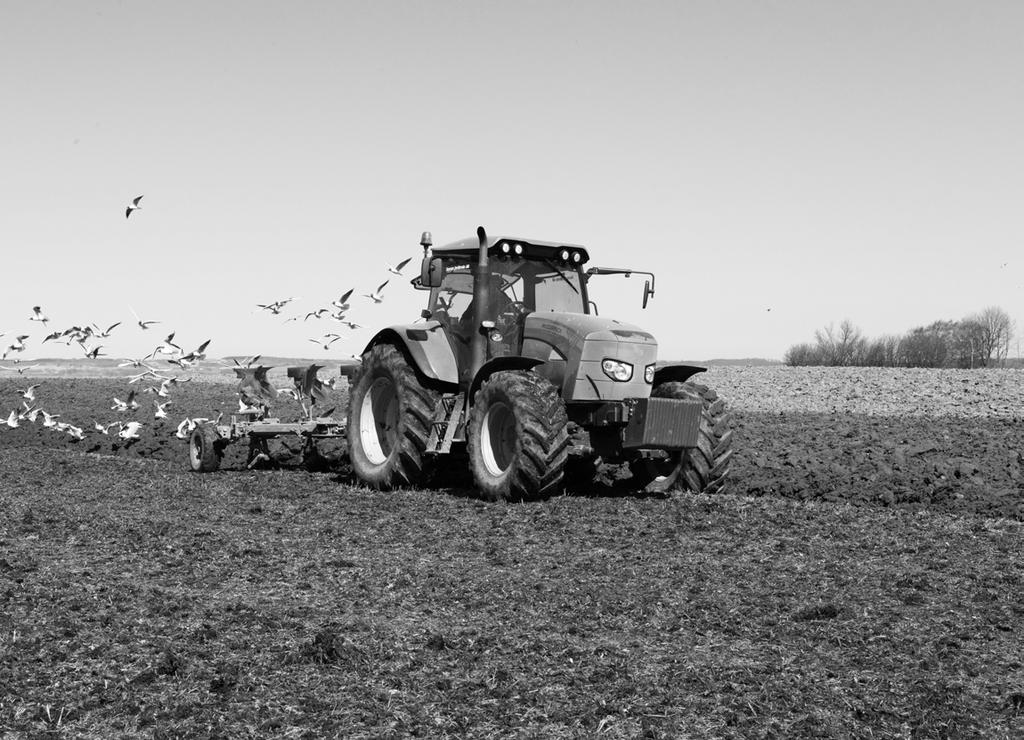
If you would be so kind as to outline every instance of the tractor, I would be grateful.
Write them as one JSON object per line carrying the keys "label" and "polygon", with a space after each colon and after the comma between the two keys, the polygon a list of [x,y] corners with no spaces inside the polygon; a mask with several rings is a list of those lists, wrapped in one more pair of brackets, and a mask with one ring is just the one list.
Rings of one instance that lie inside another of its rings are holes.
{"label": "tractor", "polygon": [[680,364],[658,365],[656,338],[639,327],[601,316],[588,296],[588,281],[601,275],[647,275],[642,298],[644,309],[655,291],[653,273],[623,268],[590,267],[587,249],[578,245],[487,234],[481,226],[474,237],[434,248],[429,231],[422,235],[423,260],[412,287],[430,293],[420,321],[383,328],[368,342],[351,383],[347,421],[349,455],[353,471],[362,482],[378,490],[426,486],[440,468],[467,464],[477,490],[488,500],[523,500],[549,497],[569,488],[586,486],[601,463],[630,471],[623,478],[638,490],[714,492],[723,489],[730,464],[732,432],[724,401],[711,389],[689,379],[707,368]]}

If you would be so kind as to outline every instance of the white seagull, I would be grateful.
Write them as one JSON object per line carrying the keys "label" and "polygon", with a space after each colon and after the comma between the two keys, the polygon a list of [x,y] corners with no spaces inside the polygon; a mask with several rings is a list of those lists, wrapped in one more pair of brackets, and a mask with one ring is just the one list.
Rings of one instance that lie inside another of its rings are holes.
{"label": "white seagull", "polygon": [[256,304],[259,308],[270,311],[274,315],[280,314],[281,309],[290,302],[297,299],[294,297],[290,297],[288,298],[272,302],[268,304]]}
{"label": "white seagull", "polygon": [[114,403],[110,409],[121,412],[125,412],[129,410],[136,410],[139,408],[139,404],[135,399],[136,394],[134,390],[132,390],[125,401],[122,401],[116,397],[113,398]]}
{"label": "white seagull", "polygon": [[17,428],[19,425],[18,413],[14,410],[12,410],[9,415],[6,421],[6,425],[11,428]]}
{"label": "white seagull", "polygon": [[139,421],[131,421],[122,425],[118,435],[119,438],[127,440],[140,438],[138,432],[142,425]]}
{"label": "white seagull", "polygon": [[19,366],[13,367],[0,366],[0,370],[15,372],[22,376],[26,371],[34,369],[40,366],[39,365],[23,366],[17,365]]}
{"label": "white seagull", "polygon": [[348,301],[355,289],[350,289],[342,294],[338,300],[332,301],[331,305],[335,307],[338,311],[342,313],[350,308]]}
{"label": "white seagull", "polygon": [[97,338],[105,338],[109,337],[112,330],[121,324],[123,322],[117,322],[111,325],[105,330],[100,330],[99,326],[94,323],[92,324],[93,330],[93,336]]}
{"label": "white seagull", "polygon": [[142,320],[129,304],[129,307],[133,314],[139,327],[144,330],[148,329],[150,325],[162,322],[155,320]]}
{"label": "white seagull", "polygon": [[102,434],[107,435],[109,434],[109,430],[115,426],[119,426],[119,422],[114,422],[108,425],[104,425],[94,419],[94,430]]}
{"label": "white seagull", "polygon": [[40,306],[33,306],[33,316],[29,317],[29,320],[42,322],[44,325],[48,323],[49,319],[42,311]]}
{"label": "white seagull", "polygon": [[165,409],[169,405],[173,403],[172,401],[167,401],[160,403],[154,400],[154,405],[156,408],[154,415],[154,419],[163,419],[167,418],[167,413]]}
{"label": "white seagull", "polygon": [[401,271],[411,260],[411,258],[407,258],[394,266],[386,265],[387,270],[391,273],[397,275],[401,276]]}
{"label": "white seagull", "polygon": [[325,351],[329,349],[330,345],[342,338],[339,334],[329,333],[318,339],[309,339],[308,341],[322,346]]}
{"label": "white seagull", "polygon": [[154,355],[157,353],[170,355],[183,354],[181,347],[172,342],[176,332],[171,332],[159,346],[154,351]]}
{"label": "white seagull", "polygon": [[36,388],[40,387],[41,384],[34,384],[23,390],[18,390],[21,394],[22,398],[28,401],[32,401],[36,400],[35,391]]}
{"label": "white seagull", "polygon": [[387,285],[389,281],[385,281],[372,293],[362,295],[369,298],[375,302],[373,303],[379,304],[383,302],[382,289]]}
{"label": "white seagull", "polygon": [[125,214],[127,219],[134,210],[142,209],[139,203],[144,196],[140,195],[132,200],[131,204],[127,208]]}

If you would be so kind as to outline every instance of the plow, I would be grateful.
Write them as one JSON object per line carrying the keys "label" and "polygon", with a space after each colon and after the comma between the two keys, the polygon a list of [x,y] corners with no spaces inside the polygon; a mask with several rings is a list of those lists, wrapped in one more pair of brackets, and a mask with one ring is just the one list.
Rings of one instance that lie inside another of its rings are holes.
{"label": "plow", "polygon": [[344,438],[346,434],[346,419],[334,417],[335,408],[323,409],[334,381],[326,385],[317,375],[322,366],[314,365],[288,367],[287,374],[293,386],[285,391],[299,403],[303,415],[296,421],[284,421],[270,415],[270,409],[282,391],[274,388],[267,379],[267,372],[272,368],[265,366],[233,368],[238,379],[239,410],[229,417],[228,423],[205,423],[196,426],[189,437],[189,460],[192,471],[211,472],[218,469],[226,447],[235,443],[248,443],[247,469],[271,460],[269,442],[273,439],[290,436],[303,440],[303,458],[315,457],[318,440]]}

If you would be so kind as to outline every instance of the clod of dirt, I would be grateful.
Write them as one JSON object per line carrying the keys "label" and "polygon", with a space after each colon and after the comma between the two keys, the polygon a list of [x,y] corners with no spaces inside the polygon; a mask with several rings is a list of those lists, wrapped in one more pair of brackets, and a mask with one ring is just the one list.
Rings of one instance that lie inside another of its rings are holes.
{"label": "clod of dirt", "polygon": [[796,612],[793,616],[794,621],[802,621],[823,620],[832,619],[838,617],[840,613],[839,609],[831,603],[815,605],[806,607]]}

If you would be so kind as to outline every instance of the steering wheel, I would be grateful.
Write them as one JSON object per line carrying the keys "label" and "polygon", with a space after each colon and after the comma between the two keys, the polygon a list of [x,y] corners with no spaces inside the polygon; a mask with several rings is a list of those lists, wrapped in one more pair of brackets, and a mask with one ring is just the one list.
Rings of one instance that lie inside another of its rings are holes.
{"label": "steering wheel", "polygon": [[496,328],[504,335],[509,335],[515,330],[519,328],[520,319],[524,317],[529,311],[528,307],[521,301],[510,301],[496,318]]}

